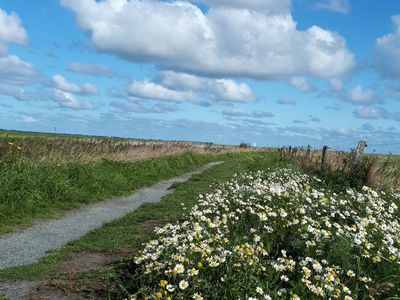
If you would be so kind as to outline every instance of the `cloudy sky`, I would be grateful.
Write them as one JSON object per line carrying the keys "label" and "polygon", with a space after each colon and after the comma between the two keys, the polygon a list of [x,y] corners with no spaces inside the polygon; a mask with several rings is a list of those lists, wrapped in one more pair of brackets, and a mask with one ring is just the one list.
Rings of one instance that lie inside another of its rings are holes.
{"label": "cloudy sky", "polygon": [[400,153],[400,33],[400,0],[205,0],[193,1],[121,0],[43,0],[28,4],[26,0],[0,0],[0,128],[52,132],[61,132],[145,138],[194,140],[230,144],[245,142],[261,146],[296,145],[311,145],[317,147],[327,144],[332,148],[349,149],[360,139],[366,139],[372,151]]}

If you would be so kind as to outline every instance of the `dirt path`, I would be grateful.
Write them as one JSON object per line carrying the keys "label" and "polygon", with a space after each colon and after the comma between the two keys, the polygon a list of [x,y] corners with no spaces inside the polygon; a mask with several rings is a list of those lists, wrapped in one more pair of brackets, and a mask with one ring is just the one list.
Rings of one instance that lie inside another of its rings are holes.
{"label": "dirt path", "polygon": [[[174,191],[170,189],[172,184],[189,180],[192,175],[200,174],[206,170],[222,163],[223,162],[212,162],[196,170],[174,178],[160,182],[150,187],[141,189],[137,191],[131,196],[97,203],[69,213],[60,219],[38,224],[21,232],[11,234],[0,237],[0,269],[4,269],[34,263],[40,258],[46,255],[47,251],[60,248],[69,242],[77,239],[108,222],[121,217],[131,212],[146,202],[154,202],[159,200],[164,196]],[[0,282],[0,291],[2,286]]]}

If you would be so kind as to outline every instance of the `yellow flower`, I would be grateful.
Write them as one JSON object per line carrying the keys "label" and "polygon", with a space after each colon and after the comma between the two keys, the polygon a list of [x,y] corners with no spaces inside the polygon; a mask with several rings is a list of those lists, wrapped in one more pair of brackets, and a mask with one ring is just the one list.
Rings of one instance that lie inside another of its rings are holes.
{"label": "yellow flower", "polygon": [[200,261],[199,263],[198,261],[197,266],[199,269],[203,267],[203,265]]}
{"label": "yellow flower", "polygon": [[163,296],[161,291],[159,291],[155,293],[155,297],[158,299],[161,299]]}
{"label": "yellow flower", "polygon": [[161,280],[160,282],[160,286],[164,287],[168,285],[168,281],[164,280]]}

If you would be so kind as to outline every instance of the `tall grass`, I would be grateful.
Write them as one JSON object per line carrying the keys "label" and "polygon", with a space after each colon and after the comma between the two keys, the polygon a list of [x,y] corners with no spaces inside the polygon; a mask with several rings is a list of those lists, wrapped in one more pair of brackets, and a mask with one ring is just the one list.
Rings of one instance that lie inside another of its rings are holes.
{"label": "tall grass", "polygon": [[355,152],[333,151],[328,151],[326,155],[326,160],[324,166],[322,163],[322,150],[313,149],[309,148],[282,148],[279,150],[281,159],[287,159],[292,160],[298,164],[302,170],[313,172],[327,180],[334,185],[358,187],[365,185],[373,186],[380,189],[388,189],[400,191],[400,156],[388,155],[364,154],[359,160],[355,160]]}
{"label": "tall grass", "polygon": [[84,137],[80,138],[72,137],[67,138],[59,137],[17,137],[9,138],[5,135],[0,141],[0,161],[11,155],[15,156],[17,151],[19,157],[34,163],[43,164],[55,163],[56,164],[63,164],[72,162],[81,163],[85,163],[99,161],[103,159],[121,161],[135,161],[187,152],[206,153],[220,153],[250,151],[254,151],[254,148],[245,148],[237,146],[216,145],[209,143],[195,143],[178,141],[174,142],[135,140],[112,138],[96,138]]}
{"label": "tall grass", "polygon": [[126,162],[106,160],[86,164],[76,163],[61,165],[38,165],[25,160],[19,160],[13,163],[4,161],[0,163],[0,234],[13,230],[17,225],[26,226],[30,224],[36,219],[53,217],[56,212],[73,208],[109,197],[125,195],[132,191],[142,187],[150,185],[162,179],[170,178],[195,168],[207,162],[217,159],[215,155],[186,152],[182,154],[156,158],[140,161]]}

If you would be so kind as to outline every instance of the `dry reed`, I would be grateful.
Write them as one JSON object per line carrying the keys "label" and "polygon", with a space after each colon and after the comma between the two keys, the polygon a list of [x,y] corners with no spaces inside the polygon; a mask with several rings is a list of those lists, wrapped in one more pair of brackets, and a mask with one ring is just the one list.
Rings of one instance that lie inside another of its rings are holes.
{"label": "dry reed", "polygon": [[11,153],[18,153],[18,156],[36,164],[62,164],[74,162],[75,163],[86,163],[104,160],[127,161],[136,161],[168,155],[178,154],[184,152],[207,153],[227,153],[260,150],[260,148],[254,148],[235,146],[219,145],[208,143],[201,143],[178,141],[154,141],[106,138],[61,138],[57,137],[53,138],[39,137],[25,137],[23,138],[3,138],[0,142],[0,159],[3,159]]}

